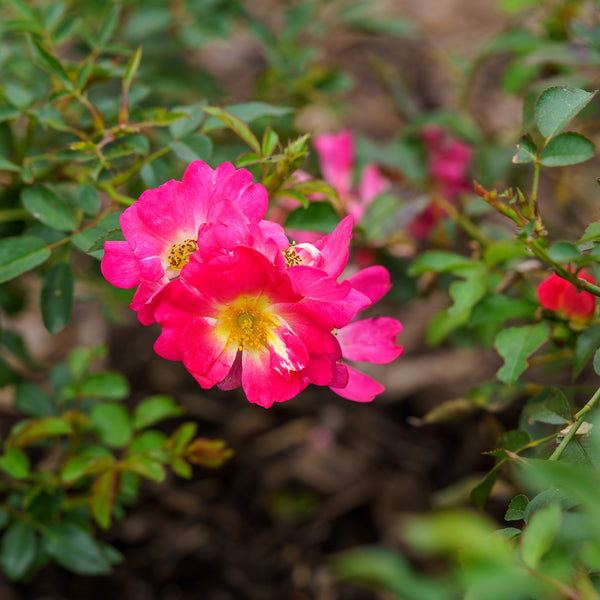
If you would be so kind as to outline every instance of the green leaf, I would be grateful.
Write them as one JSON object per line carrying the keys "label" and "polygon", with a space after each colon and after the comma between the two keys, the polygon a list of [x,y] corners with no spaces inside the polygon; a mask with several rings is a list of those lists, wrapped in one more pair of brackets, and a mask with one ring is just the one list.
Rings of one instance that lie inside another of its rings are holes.
{"label": "green leaf", "polygon": [[511,161],[515,164],[531,163],[536,159],[537,153],[537,148],[533,140],[530,135],[525,135],[521,140],[517,146],[517,151]]}
{"label": "green leaf", "polygon": [[110,525],[111,521],[115,490],[117,481],[117,474],[114,468],[110,468],[105,471],[98,474],[94,480],[91,488],[90,503],[93,516],[96,521],[103,529],[107,529]]}
{"label": "green leaf", "polygon": [[56,416],[56,410],[52,399],[40,388],[34,384],[28,381],[22,381],[17,384],[15,392],[15,407],[27,415],[35,417]]}
{"label": "green leaf", "polygon": [[440,250],[433,250],[425,252],[416,258],[409,267],[408,275],[417,276],[430,271],[437,272],[452,272],[459,268],[472,265],[474,261],[461,255]]}
{"label": "green leaf", "polygon": [[135,437],[128,450],[133,454],[138,453],[150,453],[154,455],[161,452],[164,445],[168,438],[163,432],[152,429],[150,430],[145,430]]}
{"label": "green leaf", "polygon": [[0,457],[0,468],[13,478],[20,479],[28,477],[30,470],[29,460],[26,454],[18,448],[8,448],[5,453],[5,454]]}
{"label": "green leaf", "polygon": [[95,227],[83,230],[82,232],[72,236],[71,240],[78,248],[96,258],[101,259],[104,253],[103,245],[105,241],[123,241],[124,237],[120,228],[119,221],[120,214],[112,213],[103,218]]}
{"label": "green leaf", "polygon": [[511,501],[504,517],[506,521],[522,520],[524,515],[524,511],[529,503],[529,499],[525,495],[521,494],[513,498]]}
{"label": "green leaf", "polygon": [[586,227],[584,234],[579,240],[579,243],[590,241],[596,241],[594,242],[600,241],[600,220],[593,222]]}
{"label": "green leaf", "polygon": [[64,522],[51,525],[44,531],[43,543],[45,551],[60,565],[73,572],[84,575],[104,575],[110,572],[110,563],[100,544],[91,537],[89,533],[74,523]]}
{"label": "green leaf", "polygon": [[575,344],[575,350],[573,366],[573,377],[576,378],[581,372],[597,349],[600,348],[600,324],[595,324],[579,334]]}
{"label": "green leaf", "polygon": [[113,400],[121,400],[127,397],[130,392],[130,387],[128,381],[121,373],[114,371],[102,371],[104,372],[94,373],[87,376],[82,382],[79,389],[80,394],[84,396]]}
{"label": "green leaf", "polygon": [[565,132],[551,139],[543,149],[540,155],[539,162],[543,165],[550,167],[564,166],[581,163],[593,158],[595,152],[593,143],[587,138],[579,133],[571,132]]}
{"label": "green leaf", "polygon": [[[215,107],[208,107],[204,106],[203,109],[204,112],[217,118],[233,131],[244,141],[249,145],[251,149],[259,155],[261,151],[260,143],[248,126],[243,120],[221,108]],[[203,129],[204,132],[208,131],[206,124]]]}
{"label": "green leaf", "polygon": [[127,409],[121,405],[110,403],[101,403],[93,406],[90,415],[100,440],[112,447],[119,448],[124,446],[130,441],[133,430],[131,420]]}
{"label": "green leaf", "polygon": [[562,511],[559,503],[553,502],[541,508],[532,515],[521,537],[521,555],[524,562],[529,568],[533,569],[537,568],[542,558],[550,549],[562,522]]}
{"label": "green leaf", "polygon": [[506,363],[502,367],[497,374],[498,378],[505,383],[511,384],[516,382],[520,375],[527,369],[528,365],[526,359],[536,350],[549,338],[550,332],[548,326],[544,323],[539,323],[533,326],[511,327],[502,331],[496,338],[494,345]]}
{"label": "green leaf", "polygon": [[269,127],[267,127],[264,132],[262,142],[262,156],[270,156],[274,151],[276,147],[279,142],[279,137],[277,133]]}
{"label": "green leaf", "polygon": [[64,435],[71,435],[72,429],[68,422],[59,417],[48,416],[26,421],[21,421],[18,425],[17,430],[12,432],[8,439],[8,444],[13,447],[22,447],[27,446],[44,439]]}
{"label": "green leaf", "polygon": [[4,533],[0,547],[0,563],[8,578],[13,581],[19,580],[27,574],[28,570],[32,567],[37,555],[37,550],[38,542],[34,527],[31,523],[18,521],[11,524]]}
{"label": "green leaf", "polygon": [[0,171],[9,171],[18,172],[22,169],[19,166],[9,161],[2,157],[0,157]]}
{"label": "green leaf", "polygon": [[98,38],[98,45],[101,49],[106,46],[113,36],[118,25],[120,12],[121,8],[119,3],[110,4],[106,15],[102,19],[102,24]]}
{"label": "green leaf", "polygon": [[451,284],[448,292],[454,301],[453,306],[447,311],[450,317],[465,313],[469,313],[473,307],[485,294],[487,287],[488,273],[484,266],[480,263],[475,263],[461,269],[461,275],[465,277],[465,281],[456,281]]}
{"label": "green leaf", "polygon": [[285,223],[285,228],[304,230],[312,230],[326,233],[330,233],[336,228],[340,221],[339,217],[332,206],[329,202],[311,202],[307,208],[299,208],[291,212],[288,216]]}
{"label": "green leaf", "polygon": [[556,262],[564,264],[573,261],[580,260],[581,256],[575,245],[569,242],[559,241],[552,244],[548,250],[549,257]]}
{"label": "green leaf", "polygon": [[195,160],[208,160],[212,152],[212,142],[209,137],[198,133],[188,135],[184,138],[178,141],[172,141],[169,145],[175,154],[181,159],[186,162],[191,162]]}
{"label": "green leaf", "polygon": [[127,65],[123,79],[123,89],[124,93],[127,93],[130,87],[134,77],[139,67],[141,61],[142,55],[142,45],[139,45],[134,52],[130,58]]}
{"label": "green leaf", "polygon": [[133,423],[135,429],[142,429],[154,424],[167,418],[181,415],[183,411],[170,396],[156,395],[146,399],[139,404],[135,411]]}
{"label": "green leaf", "polygon": [[41,311],[44,325],[49,333],[54,334],[58,333],[69,322],[71,315],[73,303],[74,289],[74,276],[70,264],[65,262],[60,262],[53,266],[45,275],[40,299],[41,303]]}
{"label": "green leaf", "polygon": [[10,280],[27,271],[32,269],[41,264],[49,258],[51,254],[44,241],[36,237],[24,236],[11,237],[0,240],[0,283]]}
{"label": "green leaf", "polygon": [[596,92],[591,93],[581,89],[569,86],[559,86],[549,88],[543,91],[538,98],[535,105],[535,117],[538,128],[541,134],[548,139],[552,138],[561,132],[567,125],[591,100],[595,96]]}
{"label": "green leaf", "polygon": [[163,482],[166,476],[165,470],[162,464],[157,460],[148,456],[136,455],[132,455],[120,463],[120,469],[124,471],[131,472],[157,482]]}
{"label": "green leaf", "polygon": [[114,462],[112,455],[108,454],[103,456],[87,451],[83,452],[70,458],[64,466],[61,472],[61,479],[63,482],[70,483],[87,476],[93,474],[103,471],[110,467]]}
{"label": "green leaf", "polygon": [[52,228],[61,231],[71,231],[77,228],[77,224],[74,218],[72,209],[67,203],[52,190],[44,185],[36,184],[32,186],[24,189],[21,194],[21,198],[24,206],[35,218]]}
{"label": "green leaf", "polygon": [[29,36],[27,39],[28,46],[34,60],[43,69],[61,81],[66,88],[73,89],[73,85],[65,69],[59,60],[52,54],[33,36]]}
{"label": "green leaf", "polygon": [[596,351],[594,354],[593,363],[593,367],[596,374],[600,374],[600,352]]}
{"label": "green leaf", "polygon": [[86,215],[91,217],[96,215],[100,207],[100,201],[97,190],[94,186],[87,184],[78,186],[76,194],[77,205],[83,210]]}
{"label": "green leaf", "polygon": [[[249,102],[245,103],[229,105],[224,108],[226,112],[238,118],[245,123],[249,123],[259,118],[266,117],[277,117],[286,115],[293,112],[293,107],[283,107],[275,106],[262,102]],[[202,129],[206,132],[223,127],[215,113],[208,113],[215,117],[208,119],[204,125]],[[260,149],[253,148],[259,155]],[[221,119],[222,124],[226,122]],[[216,109],[220,111],[224,109]]]}

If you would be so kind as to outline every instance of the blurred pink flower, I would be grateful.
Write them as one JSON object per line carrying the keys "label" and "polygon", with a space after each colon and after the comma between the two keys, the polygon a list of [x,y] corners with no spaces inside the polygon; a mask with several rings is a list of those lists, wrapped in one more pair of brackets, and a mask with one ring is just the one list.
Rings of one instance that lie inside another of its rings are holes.
{"label": "blurred pink flower", "polygon": [[355,166],[355,154],[353,133],[349,130],[344,130],[338,133],[328,134],[322,134],[315,137],[314,146],[318,155],[321,172],[325,180],[336,189],[340,198],[341,204],[347,214],[353,216],[355,225],[360,223],[366,209],[373,200],[390,186],[389,181],[382,175],[377,166],[373,163],[366,164],[362,172],[356,188],[353,187],[353,182]]}
{"label": "blurred pink flower", "polygon": [[[588,292],[580,290],[571,283],[554,273],[538,286],[537,293],[538,300],[542,306],[552,311],[557,312],[570,319],[579,320],[587,320],[595,314],[596,302],[596,296]],[[579,271],[578,277],[591,283],[595,283],[595,279],[584,271]]]}
{"label": "blurred pink flower", "polygon": [[[425,145],[428,167],[428,172],[433,194],[438,194],[447,201],[453,203],[460,194],[469,191],[471,187],[468,177],[468,171],[472,158],[472,152],[470,148],[465,142],[451,137],[438,125],[428,125],[423,130],[422,134]],[[409,224],[409,230],[413,237],[420,241],[425,241],[436,226],[446,216],[447,212],[433,201]]]}

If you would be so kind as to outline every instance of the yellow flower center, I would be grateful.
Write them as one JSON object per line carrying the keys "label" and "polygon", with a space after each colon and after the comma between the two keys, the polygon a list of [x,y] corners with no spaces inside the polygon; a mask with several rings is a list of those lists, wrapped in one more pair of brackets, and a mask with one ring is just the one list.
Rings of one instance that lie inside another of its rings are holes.
{"label": "yellow flower center", "polygon": [[232,304],[225,307],[218,320],[218,329],[227,336],[227,344],[236,342],[239,350],[258,350],[267,346],[267,342],[271,328],[276,327],[276,322],[268,312],[268,301],[262,297],[241,296]]}
{"label": "yellow flower center", "polygon": [[198,246],[196,240],[192,239],[187,239],[180,243],[173,245],[170,250],[167,259],[171,267],[178,270],[182,269],[189,261],[189,257],[197,250]]}
{"label": "yellow flower center", "polygon": [[293,266],[302,264],[302,260],[295,249],[295,244],[293,241],[286,250],[282,251],[285,258],[286,268]]}

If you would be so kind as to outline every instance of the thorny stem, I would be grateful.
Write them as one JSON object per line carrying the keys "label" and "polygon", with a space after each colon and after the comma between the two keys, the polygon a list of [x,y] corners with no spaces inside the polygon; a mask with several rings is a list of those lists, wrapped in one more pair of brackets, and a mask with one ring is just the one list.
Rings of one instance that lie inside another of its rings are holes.
{"label": "thorny stem", "polygon": [[549,458],[549,460],[558,461],[567,446],[574,437],[583,421],[582,417],[596,407],[596,406],[600,400],[600,388],[598,388],[592,397],[581,410],[574,415],[574,421],[567,433]]}

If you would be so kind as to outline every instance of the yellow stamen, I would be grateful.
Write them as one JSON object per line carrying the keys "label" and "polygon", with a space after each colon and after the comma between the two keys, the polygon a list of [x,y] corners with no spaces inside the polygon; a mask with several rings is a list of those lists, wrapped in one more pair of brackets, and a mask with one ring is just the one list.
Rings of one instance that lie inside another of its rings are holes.
{"label": "yellow stamen", "polygon": [[228,343],[236,342],[239,350],[258,350],[267,346],[267,342],[271,328],[277,327],[273,317],[268,313],[266,300],[262,298],[248,297],[241,296],[235,303],[224,308],[219,319],[219,329],[228,336]]}
{"label": "yellow stamen", "polygon": [[296,243],[292,242],[288,248],[282,252],[285,258],[286,264],[286,268],[293,266],[302,264],[302,260],[298,254],[294,247]]}
{"label": "yellow stamen", "polygon": [[194,253],[198,247],[196,240],[188,239],[180,243],[172,246],[167,259],[171,267],[178,270],[183,268],[189,261],[190,255]]}

